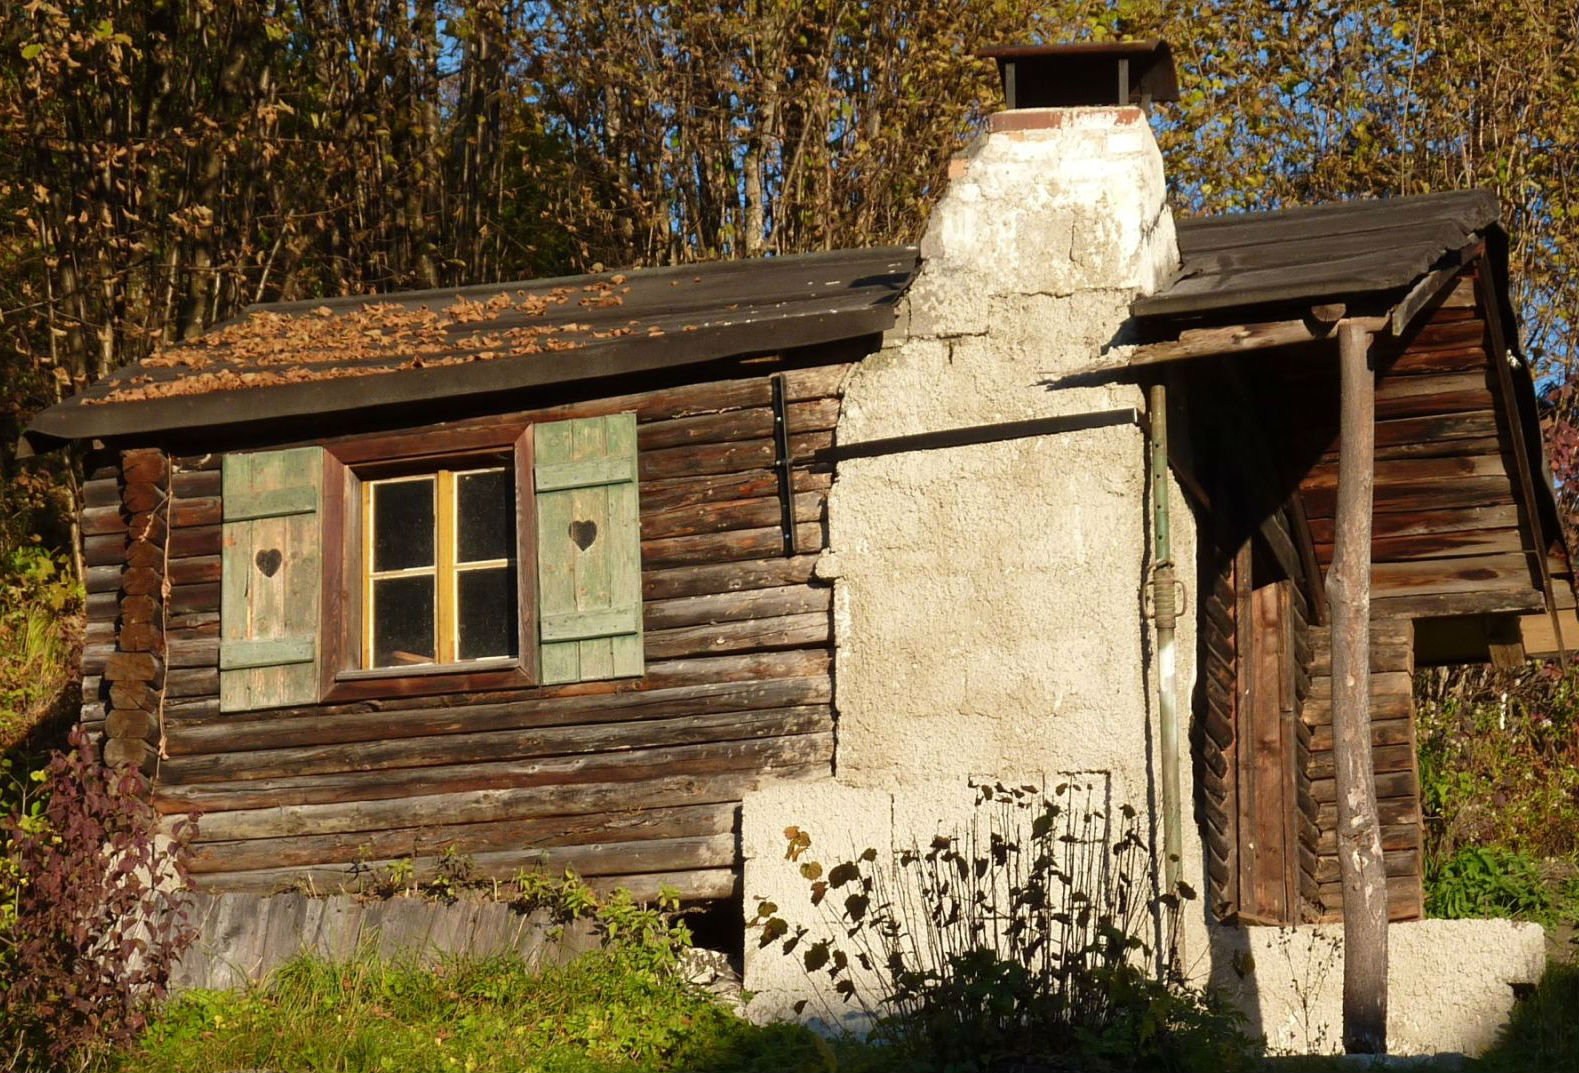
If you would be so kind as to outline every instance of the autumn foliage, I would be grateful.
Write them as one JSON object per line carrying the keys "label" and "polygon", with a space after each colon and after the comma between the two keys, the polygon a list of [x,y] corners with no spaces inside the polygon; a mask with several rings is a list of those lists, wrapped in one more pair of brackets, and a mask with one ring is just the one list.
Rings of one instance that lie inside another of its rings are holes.
{"label": "autumn foliage", "polygon": [[137,1038],[154,1003],[163,996],[171,967],[194,933],[183,911],[167,893],[185,882],[184,853],[193,831],[191,822],[179,819],[164,836],[156,836],[157,818],[148,802],[146,781],[135,770],[109,771],[98,761],[81,730],[75,730],[70,751],[56,754],[44,771],[42,806],[13,813],[3,821],[3,857],[0,862],[0,1049],[22,1068],[56,1069]]}

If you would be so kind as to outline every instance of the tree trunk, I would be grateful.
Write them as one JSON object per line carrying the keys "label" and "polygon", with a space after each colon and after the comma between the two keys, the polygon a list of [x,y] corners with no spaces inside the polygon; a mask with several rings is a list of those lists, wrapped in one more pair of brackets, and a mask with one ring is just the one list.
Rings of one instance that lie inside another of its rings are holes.
{"label": "tree trunk", "polygon": [[1371,739],[1369,617],[1374,455],[1374,375],[1369,362],[1371,335],[1358,325],[1345,321],[1339,328],[1341,395],[1339,470],[1334,556],[1326,581],[1331,609],[1334,746],[1338,819],[1338,852],[1343,893],[1344,953],[1343,1035],[1347,1053],[1386,1053],[1388,938],[1387,884],[1378,820]]}

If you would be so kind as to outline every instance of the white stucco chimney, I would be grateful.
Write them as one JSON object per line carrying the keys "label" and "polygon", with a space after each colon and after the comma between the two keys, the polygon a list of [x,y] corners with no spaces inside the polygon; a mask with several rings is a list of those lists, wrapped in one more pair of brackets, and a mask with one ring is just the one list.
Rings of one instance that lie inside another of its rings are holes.
{"label": "white stucco chimney", "polygon": [[1173,100],[1177,92],[1167,45],[1155,42],[989,49],[980,54],[998,60],[1009,107],[989,117],[987,132],[951,163],[951,184],[935,210],[921,246],[926,265],[913,291],[914,332],[944,336],[987,331],[994,299],[1031,295],[1067,296],[1091,289],[1151,293],[1177,269],[1178,256],[1171,214],[1167,206],[1162,160],[1146,115],[1152,100]]}
{"label": "white stucco chimney", "polygon": [[[808,832],[823,863],[868,847],[898,851],[970,827],[983,783],[1053,787],[1071,779],[1101,787],[1111,805],[1145,808],[1155,776],[1150,653],[1139,608],[1148,550],[1145,445],[1138,418],[1145,401],[1134,383],[1055,386],[1060,375],[1095,364],[1123,334],[1135,295],[1152,291],[1176,271],[1178,254],[1159,153],[1143,105],[1174,92],[1164,45],[1018,49],[1000,56],[1010,105],[959,158],[921,244],[923,261],[894,332],[847,377],[835,436],[840,446],[887,441],[885,449],[840,461],[826,504],[828,543],[814,569],[833,586],[835,754],[827,777],[770,783],[745,796],[740,819],[747,914],[762,900],[804,907],[806,880],[784,850],[787,824]],[[745,961],[753,1017],[796,1016],[807,996],[808,977],[796,960],[749,941]],[[925,447],[926,434],[1001,430],[1021,430],[961,446]],[[1193,688],[1194,628],[1184,622],[1179,636],[1181,694]],[[1194,562],[1194,526],[1183,511],[1174,521],[1174,556]],[[1094,416],[1095,423],[1026,433],[1023,423]],[[1201,887],[1198,846],[1185,847],[1186,880]]]}

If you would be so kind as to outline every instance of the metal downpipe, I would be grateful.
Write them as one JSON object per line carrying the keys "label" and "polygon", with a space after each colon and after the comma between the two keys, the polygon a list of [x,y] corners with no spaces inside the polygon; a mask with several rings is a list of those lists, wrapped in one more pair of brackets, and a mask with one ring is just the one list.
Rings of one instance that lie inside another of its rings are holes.
{"label": "metal downpipe", "polygon": [[1157,382],[1150,387],[1148,404],[1149,462],[1153,519],[1152,609],[1157,643],[1161,768],[1166,890],[1170,895],[1179,889],[1182,867],[1182,828],[1179,733],[1176,693],[1176,627],[1178,615],[1178,589],[1171,551],[1168,482],[1167,400],[1165,386]]}

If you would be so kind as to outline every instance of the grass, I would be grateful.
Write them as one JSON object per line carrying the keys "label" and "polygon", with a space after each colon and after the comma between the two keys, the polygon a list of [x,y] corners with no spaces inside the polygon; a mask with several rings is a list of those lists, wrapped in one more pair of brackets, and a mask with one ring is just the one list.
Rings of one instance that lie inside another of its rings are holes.
{"label": "grass", "polygon": [[1522,1073],[1526,1071],[1571,1069],[1579,1058],[1579,965],[1554,960],[1533,992],[1518,1004],[1494,1047],[1475,1067],[1491,1073]]}
{"label": "grass", "polygon": [[[334,1071],[338,1073],[473,1071],[477,1073],[663,1073],[881,1073],[902,1068],[895,1056],[880,1046],[851,1040],[824,1041],[800,1025],[753,1026],[712,999],[675,980],[639,969],[617,951],[586,955],[568,966],[535,973],[519,961],[452,962],[434,969],[364,958],[341,966],[303,957],[282,968],[266,986],[244,993],[192,992],[171,1003],[146,1034],[139,1050],[108,1065],[118,1073],[211,1073],[216,1070]],[[1493,1050],[1481,1060],[1410,1068],[1514,1073],[1570,1069],[1579,1048],[1579,966],[1555,962],[1533,994],[1520,1003]],[[1367,1069],[1368,1064],[1312,1057],[1267,1060],[1268,1070],[1308,1072]]]}
{"label": "grass", "polygon": [[[388,1070],[532,1073],[878,1073],[909,1068],[898,1054],[878,1044],[848,1039],[825,1041],[798,1024],[753,1025],[716,1000],[653,965],[647,953],[613,945],[563,966],[537,971],[518,960],[452,961],[433,968],[365,956],[341,965],[303,956],[287,964],[263,985],[246,992],[193,991],[166,1005],[134,1051],[98,1063],[100,1073],[210,1073],[217,1070],[365,1073]],[[1554,961],[1536,990],[1519,1003],[1491,1052],[1478,1061],[1412,1065],[1416,1068],[1504,1073],[1569,1069],[1579,1051],[1579,965]],[[1320,1057],[1267,1059],[1265,1069],[1300,1073],[1374,1068],[1369,1064]],[[1109,1068],[1082,1062],[1069,1068]]]}
{"label": "grass", "polygon": [[886,1068],[881,1050],[854,1042],[827,1043],[799,1025],[755,1026],[670,975],[652,972],[612,949],[583,956],[567,966],[537,973],[516,959],[448,963],[433,969],[365,957],[341,966],[303,957],[280,969],[265,986],[244,993],[192,992],[170,1003],[146,1033],[138,1050],[112,1066],[124,1073],[174,1073],[239,1069],[306,1071],[464,1071],[468,1073],[622,1073],[629,1071],[873,1071]]}

